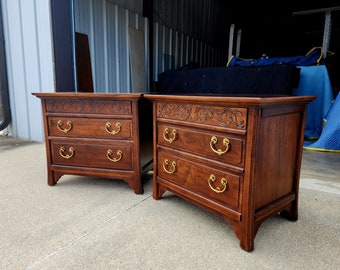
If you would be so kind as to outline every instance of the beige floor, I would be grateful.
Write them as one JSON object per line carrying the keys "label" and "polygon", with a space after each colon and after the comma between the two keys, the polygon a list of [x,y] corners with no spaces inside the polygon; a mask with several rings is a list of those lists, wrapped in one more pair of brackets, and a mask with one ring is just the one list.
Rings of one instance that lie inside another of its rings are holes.
{"label": "beige floor", "polygon": [[320,191],[332,193],[340,195],[340,153],[323,152],[304,150],[302,164],[301,179],[300,186],[303,188],[307,188]]}
{"label": "beige floor", "polygon": [[168,193],[159,202],[152,199],[152,185],[151,176],[144,179],[144,194],[136,195],[124,182],[76,176],[63,176],[55,187],[47,186],[45,147],[43,143],[26,141],[0,135],[0,186],[1,190],[0,205],[0,270],[37,269],[162,269],[279,269],[316,269],[339,270],[340,263],[340,154],[304,150],[301,178],[298,221],[291,222],[276,216],[265,221],[261,226],[255,239],[255,248],[253,252],[246,252],[239,247],[239,241],[229,225],[218,217]]}

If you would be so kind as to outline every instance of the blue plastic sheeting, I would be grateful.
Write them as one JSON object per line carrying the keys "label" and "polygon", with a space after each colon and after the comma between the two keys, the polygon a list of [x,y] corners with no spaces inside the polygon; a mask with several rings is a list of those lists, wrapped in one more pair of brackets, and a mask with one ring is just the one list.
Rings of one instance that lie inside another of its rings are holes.
{"label": "blue plastic sheeting", "polygon": [[227,64],[228,67],[235,66],[259,66],[263,65],[284,64],[292,64],[298,66],[310,66],[319,64],[322,58],[322,54],[321,47],[315,47],[307,53],[306,56],[283,57],[272,57],[264,56],[258,59],[243,59],[236,56],[231,56]]}
{"label": "blue plastic sheeting", "polygon": [[306,121],[306,126],[304,134],[306,138],[315,139],[319,138],[321,134],[323,126],[324,120],[332,105],[333,97],[333,92],[328,73],[327,69],[325,65],[321,65],[317,66],[311,66],[307,67],[303,66],[297,66],[302,69],[300,71],[300,78],[299,87],[293,89],[292,93],[295,95],[313,95],[317,97],[316,99],[311,102],[308,106]]}
{"label": "blue plastic sheeting", "polygon": [[316,141],[310,144],[306,142],[304,148],[310,150],[325,151],[329,151],[340,152],[340,97],[340,93],[338,93],[337,97],[334,102],[326,116],[326,123],[322,131],[320,138]]}

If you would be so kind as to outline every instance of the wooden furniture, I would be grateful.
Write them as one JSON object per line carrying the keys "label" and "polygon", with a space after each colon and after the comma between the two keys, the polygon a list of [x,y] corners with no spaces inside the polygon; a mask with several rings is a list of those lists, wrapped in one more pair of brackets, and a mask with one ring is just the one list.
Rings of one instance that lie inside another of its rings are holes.
{"label": "wooden furniture", "polygon": [[75,32],[75,42],[76,62],[77,84],[77,88],[79,92],[94,92],[93,83],[92,69],[89,44],[88,35],[79,32]]}
{"label": "wooden furniture", "polygon": [[65,174],[76,175],[84,175],[124,180],[138,194],[143,193],[141,176],[152,168],[152,103],[142,97],[142,94],[105,94],[83,93],[32,93],[41,99],[44,122],[48,177],[48,185],[55,185],[61,176]]}
{"label": "wooden furniture", "polygon": [[154,163],[153,196],[156,200],[160,199],[165,191],[169,191],[199,206],[211,211],[225,219],[232,227],[240,241],[240,246],[247,251],[254,250],[254,238],[261,223],[269,217],[279,213],[292,220],[298,220],[298,210],[299,181],[307,104],[316,97],[306,96],[264,97],[238,97],[159,95],[148,94],[144,96],[153,101],[154,125]]}

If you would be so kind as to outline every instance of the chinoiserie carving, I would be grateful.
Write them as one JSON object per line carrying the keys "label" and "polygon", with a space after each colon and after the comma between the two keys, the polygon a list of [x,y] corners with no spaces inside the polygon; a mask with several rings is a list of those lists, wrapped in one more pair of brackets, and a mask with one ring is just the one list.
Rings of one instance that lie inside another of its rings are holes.
{"label": "chinoiserie carving", "polygon": [[112,101],[80,100],[46,100],[46,108],[48,112],[52,112],[57,113],[57,112],[70,113],[81,113],[100,114],[104,114],[108,113],[122,115],[127,114],[131,114],[131,101]]}
{"label": "chinoiserie carving", "polygon": [[241,108],[218,107],[190,104],[183,104],[161,103],[157,103],[157,117],[162,118],[177,120],[196,123],[202,124],[217,125],[223,127],[242,129],[246,129],[246,124],[247,108]]}

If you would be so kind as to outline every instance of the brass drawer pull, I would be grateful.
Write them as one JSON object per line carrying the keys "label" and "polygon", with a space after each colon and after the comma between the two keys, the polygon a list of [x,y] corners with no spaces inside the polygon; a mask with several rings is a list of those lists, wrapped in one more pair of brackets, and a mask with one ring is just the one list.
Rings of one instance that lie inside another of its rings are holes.
{"label": "brass drawer pull", "polygon": [[175,171],[176,167],[176,163],[174,160],[171,164],[172,170],[169,170],[165,167],[168,167],[169,163],[169,160],[167,159],[165,159],[163,163],[163,168],[165,172],[169,174],[173,174]]}
{"label": "brass drawer pull", "polygon": [[60,156],[65,159],[69,159],[73,157],[75,150],[73,147],[69,147],[68,152],[68,154],[64,154],[65,150],[65,147],[60,147],[59,152]]}
{"label": "brass drawer pull", "polygon": [[226,148],[225,150],[217,149],[217,151],[214,147],[214,146],[217,142],[218,140],[216,136],[212,136],[211,139],[210,144],[210,148],[211,146],[212,151],[219,155],[221,155],[229,151],[229,148],[230,142],[228,138],[224,138],[223,141],[223,145],[227,147]]}
{"label": "brass drawer pull", "polygon": [[223,185],[223,189],[222,189],[219,187],[214,188],[211,184],[212,183],[216,181],[216,178],[214,174],[211,174],[208,180],[208,182],[210,189],[217,193],[222,193],[226,190],[228,182],[226,178],[221,178],[221,182],[220,180],[222,187]]}
{"label": "brass drawer pull", "polygon": [[117,158],[113,158],[110,156],[114,153],[113,152],[110,148],[108,151],[107,149],[107,157],[110,161],[115,162],[117,162],[121,160],[122,158],[122,152],[121,150],[117,150],[116,154],[117,156]]}
{"label": "brass drawer pull", "polygon": [[118,130],[111,130],[112,124],[110,122],[106,122],[105,126],[105,130],[110,134],[114,135],[118,134],[121,130],[121,123],[119,122],[116,123],[115,126],[117,129]]}
{"label": "brass drawer pull", "polygon": [[68,133],[72,128],[72,121],[67,121],[66,123],[66,127],[64,128],[62,128],[63,124],[63,121],[62,120],[58,120],[57,125],[58,130],[64,133]]}
{"label": "brass drawer pull", "polygon": [[172,138],[168,138],[168,136],[170,132],[171,131],[167,128],[165,128],[163,134],[163,136],[164,140],[165,140],[170,143],[171,143],[175,140],[177,139],[177,130],[175,129],[172,130],[171,135],[172,133]]}

